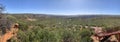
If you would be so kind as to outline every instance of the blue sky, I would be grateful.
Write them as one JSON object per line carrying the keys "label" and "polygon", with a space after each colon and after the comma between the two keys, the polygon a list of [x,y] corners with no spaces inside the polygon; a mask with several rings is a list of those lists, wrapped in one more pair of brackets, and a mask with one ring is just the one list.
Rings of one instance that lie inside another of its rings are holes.
{"label": "blue sky", "polygon": [[7,12],[12,13],[43,13],[47,14],[60,15],[88,15],[93,14],[91,15],[95,14],[99,14],[110,15],[120,15],[120,0],[0,0],[0,3],[6,6],[6,8]]}

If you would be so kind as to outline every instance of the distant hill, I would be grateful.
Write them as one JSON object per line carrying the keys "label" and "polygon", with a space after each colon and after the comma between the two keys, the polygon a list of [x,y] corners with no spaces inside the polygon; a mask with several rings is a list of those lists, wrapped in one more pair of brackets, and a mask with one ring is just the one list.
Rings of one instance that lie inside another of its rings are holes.
{"label": "distant hill", "polygon": [[52,15],[42,14],[38,14],[26,13],[18,13],[14,14],[8,14],[10,15],[19,16],[17,15],[22,16],[28,15],[26,16],[37,18],[42,17],[55,18],[81,18],[86,19],[84,18],[89,18],[102,17],[107,17],[120,18],[120,15]]}

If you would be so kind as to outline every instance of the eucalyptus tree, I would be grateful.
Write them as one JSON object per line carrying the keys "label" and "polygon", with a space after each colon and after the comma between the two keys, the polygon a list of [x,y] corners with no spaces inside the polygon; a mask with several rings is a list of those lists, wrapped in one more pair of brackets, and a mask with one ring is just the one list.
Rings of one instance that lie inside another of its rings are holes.
{"label": "eucalyptus tree", "polygon": [[2,14],[5,9],[6,8],[2,5],[4,4],[0,4],[0,14],[1,12]]}
{"label": "eucalyptus tree", "polygon": [[7,18],[6,14],[4,14],[5,8],[2,3],[1,5],[0,3],[0,29],[2,32],[2,34],[6,33],[7,28],[9,31],[10,27],[10,26],[12,22],[9,20]]}

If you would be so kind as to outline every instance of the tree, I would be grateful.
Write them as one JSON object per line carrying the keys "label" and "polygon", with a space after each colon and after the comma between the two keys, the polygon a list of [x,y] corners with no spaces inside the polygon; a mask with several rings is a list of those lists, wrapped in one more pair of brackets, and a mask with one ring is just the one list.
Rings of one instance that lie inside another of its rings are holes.
{"label": "tree", "polygon": [[0,5],[0,13],[2,13],[5,9],[5,8],[1,3]]}
{"label": "tree", "polygon": [[0,30],[2,30],[3,35],[5,33],[7,29],[9,30],[12,23],[10,20],[8,20],[5,14],[3,14],[4,9],[5,11],[5,6],[4,8],[3,4],[0,4]]}
{"label": "tree", "polygon": [[2,14],[5,9],[6,8],[2,5],[4,4],[0,4],[0,19],[2,19],[4,17],[3,14]]}

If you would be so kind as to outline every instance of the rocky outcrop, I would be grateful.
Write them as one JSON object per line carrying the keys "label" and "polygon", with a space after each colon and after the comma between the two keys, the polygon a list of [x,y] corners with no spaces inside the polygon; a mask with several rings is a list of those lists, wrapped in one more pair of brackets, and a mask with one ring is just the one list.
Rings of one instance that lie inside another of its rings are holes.
{"label": "rocky outcrop", "polygon": [[[101,29],[103,28],[97,27],[92,28],[94,29],[95,35],[94,33],[91,37],[93,40],[93,42],[116,42],[120,42],[120,41],[118,41],[118,38],[117,40],[116,35],[119,35],[120,35],[120,30],[118,31],[109,32],[105,32]],[[120,36],[118,36],[119,38]]]}
{"label": "rocky outcrop", "polygon": [[18,31],[18,24],[16,23],[12,25],[10,29],[11,30],[7,30],[6,33],[1,36],[0,37],[0,42],[6,42],[14,36],[16,36],[16,32]]}

